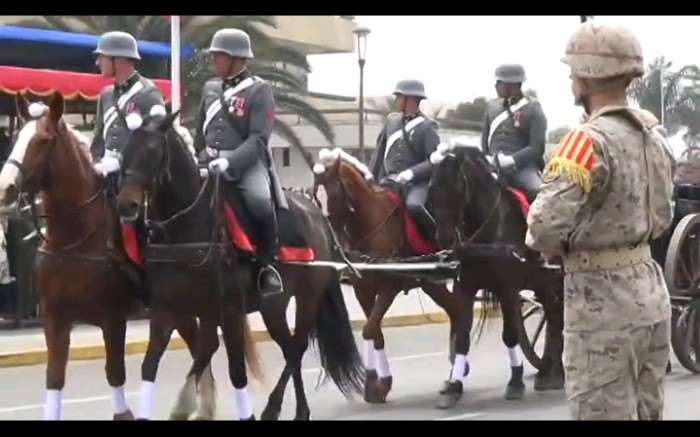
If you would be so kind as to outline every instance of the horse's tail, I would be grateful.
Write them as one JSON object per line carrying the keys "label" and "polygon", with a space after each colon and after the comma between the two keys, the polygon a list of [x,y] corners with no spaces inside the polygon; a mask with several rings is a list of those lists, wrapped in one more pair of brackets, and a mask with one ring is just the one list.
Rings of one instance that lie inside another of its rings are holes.
{"label": "horse's tail", "polygon": [[244,355],[248,370],[255,380],[261,383],[264,383],[264,373],[262,369],[260,357],[257,349],[255,340],[246,315],[244,315]]}
{"label": "horse's tail", "polygon": [[487,290],[481,289],[482,295],[479,318],[478,319],[476,329],[471,339],[476,342],[480,339],[488,320],[498,314],[500,307],[500,303],[498,297],[493,293]]}
{"label": "horse's tail", "polygon": [[344,396],[348,397],[351,391],[362,394],[364,385],[364,366],[352,329],[350,318],[343,295],[339,279],[333,278],[326,287],[319,307],[315,326],[310,332],[311,339],[317,341],[321,363],[326,375],[322,383],[330,377]]}

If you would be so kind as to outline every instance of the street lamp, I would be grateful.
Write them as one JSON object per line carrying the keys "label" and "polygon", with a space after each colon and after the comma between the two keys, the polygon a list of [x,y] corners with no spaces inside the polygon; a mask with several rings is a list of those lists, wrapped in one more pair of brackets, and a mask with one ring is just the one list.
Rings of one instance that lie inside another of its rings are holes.
{"label": "street lamp", "polygon": [[360,74],[359,89],[359,108],[358,112],[359,130],[359,147],[360,161],[364,163],[365,161],[364,146],[364,68],[366,60],[366,55],[367,37],[370,33],[370,29],[363,26],[358,26],[353,32],[357,38],[357,44],[358,62]]}

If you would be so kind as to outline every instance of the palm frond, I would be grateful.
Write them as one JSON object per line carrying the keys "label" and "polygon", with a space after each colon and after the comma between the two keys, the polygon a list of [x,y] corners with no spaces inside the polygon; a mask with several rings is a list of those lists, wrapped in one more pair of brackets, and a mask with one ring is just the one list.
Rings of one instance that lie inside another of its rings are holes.
{"label": "palm frond", "polygon": [[306,85],[303,80],[293,73],[286,70],[270,66],[262,65],[258,65],[254,67],[251,66],[251,71],[256,75],[270,82],[276,82],[282,85],[289,87],[292,92],[303,94],[307,94]]}
{"label": "palm frond", "polygon": [[288,112],[294,114],[307,121],[313,126],[320,131],[323,136],[331,145],[335,145],[335,134],[332,128],[323,114],[314,107],[294,94],[282,92],[275,92],[275,99],[276,103],[279,108]]}

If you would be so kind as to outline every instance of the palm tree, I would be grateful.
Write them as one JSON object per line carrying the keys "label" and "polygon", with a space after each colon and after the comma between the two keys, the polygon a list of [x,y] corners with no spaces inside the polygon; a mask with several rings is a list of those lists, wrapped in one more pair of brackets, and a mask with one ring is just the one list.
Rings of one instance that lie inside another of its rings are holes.
{"label": "palm tree", "polygon": [[651,112],[660,120],[662,119],[662,100],[663,102],[663,123],[670,135],[675,134],[681,128],[685,126],[688,130],[688,136],[694,137],[700,134],[700,69],[694,65],[688,65],[675,72],[669,71],[673,62],[667,61],[663,56],[654,59],[649,65],[644,75],[632,82],[628,90],[628,96],[641,107]]}
{"label": "palm tree", "polygon": [[[330,144],[334,144],[334,134],[330,125],[321,112],[301,98],[307,94],[306,86],[299,76],[285,69],[273,66],[272,62],[284,63],[309,73],[311,69],[304,54],[283,46],[265,34],[262,29],[276,27],[275,16],[219,16],[215,17],[181,16],[181,38],[183,43],[195,45],[195,55],[184,62],[182,67],[184,90],[182,113],[183,124],[192,126],[200,101],[203,84],[215,74],[209,67],[207,49],[213,35],[219,28],[234,27],[246,31],[255,43],[256,58],[249,63],[255,74],[272,83],[275,97],[280,112],[294,114],[304,119],[319,130]],[[73,32],[89,33],[98,35],[113,30],[121,30],[131,33],[136,39],[163,42],[170,42],[170,23],[162,16],[41,16],[41,18],[30,18],[13,24],[19,26]],[[274,126],[277,134],[300,152],[309,166],[313,167],[313,159],[291,127],[277,117]],[[164,76],[168,66],[158,65],[159,75]]]}

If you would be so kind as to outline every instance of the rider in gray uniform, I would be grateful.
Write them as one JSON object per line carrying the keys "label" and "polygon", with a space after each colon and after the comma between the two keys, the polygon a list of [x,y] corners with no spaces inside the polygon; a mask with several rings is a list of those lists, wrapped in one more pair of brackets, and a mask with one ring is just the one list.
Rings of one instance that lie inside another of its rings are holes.
{"label": "rider in gray uniform", "polygon": [[493,159],[497,159],[502,173],[510,184],[524,191],[529,200],[533,200],[539,191],[541,180],[539,174],[543,167],[547,125],[547,121],[539,102],[529,99],[522,94],[522,83],[526,80],[524,67],[517,64],[505,64],[496,68],[496,88],[499,99],[489,103],[485,116],[482,138],[482,150]]}
{"label": "rider in gray uniform", "polygon": [[269,142],[273,130],[275,103],[271,87],[267,82],[251,74],[247,67],[247,60],[253,58],[250,37],[239,29],[222,29],[215,34],[210,45],[214,66],[218,77],[210,80],[204,86],[194,140],[194,148],[203,160],[208,160],[210,169],[222,172],[232,188],[240,193],[247,208],[258,228],[256,234],[259,238],[257,254],[262,267],[258,281],[258,287],[264,297],[284,291],[282,281],[275,267],[279,247],[275,206],[286,209],[287,204],[276,175]]}
{"label": "rider in gray uniform", "polygon": [[[114,31],[102,35],[94,52],[97,56],[96,64],[104,77],[114,78],[115,82],[104,89],[98,99],[95,119],[94,134],[91,150],[94,162],[101,161],[105,155],[105,150],[115,152],[114,157],[120,154],[130,135],[130,128],[135,129],[142,124],[144,118],[166,114],[162,95],[159,89],[148,79],[143,77],[136,71],[134,63],[140,59],[136,39],[126,32]],[[116,171],[110,165],[105,173]]]}
{"label": "rider in gray uniform", "polygon": [[437,124],[422,113],[419,108],[420,101],[427,98],[423,82],[416,80],[402,80],[395,86],[396,108],[399,112],[389,114],[383,129],[378,138],[376,147],[370,163],[370,169],[375,179],[381,184],[386,178],[407,185],[405,203],[408,211],[425,237],[433,240],[436,232],[435,221],[426,208],[428,189],[432,168],[430,156],[437,148],[440,138],[437,132]]}

